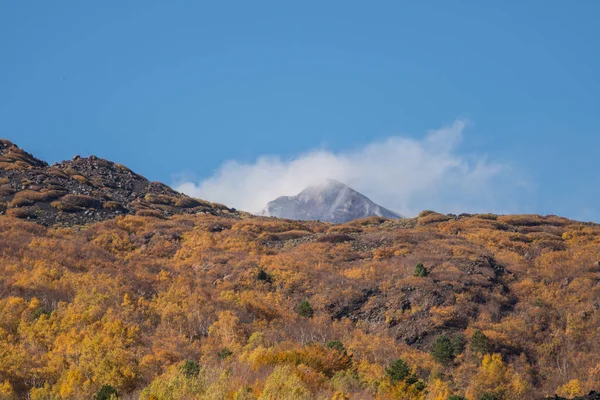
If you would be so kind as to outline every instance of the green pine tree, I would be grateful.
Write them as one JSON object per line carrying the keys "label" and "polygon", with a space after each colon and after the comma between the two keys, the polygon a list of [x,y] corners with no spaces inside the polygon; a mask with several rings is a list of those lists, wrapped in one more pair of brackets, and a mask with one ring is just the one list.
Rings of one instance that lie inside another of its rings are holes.
{"label": "green pine tree", "polygon": [[422,263],[418,263],[415,268],[413,274],[413,276],[420,277],[424,277],[428,275],[430,273],[429,272]]}
{"label": "green pine tree", "polygon": [[308,318],[312,317],[314,313],[314,311],[310,303],[306,300],[305,300],[301,302],[300,302],[296,308],[297,313],[301,316]]}
{"label": "green pine tree", "polygon": [[431,354],[435,360],[442,364],[446,366],[452,362],[454,358],[454,350],[452,342],[448,336],[444,334],[438,336],[435,341],[431,350]]}
{"label": "green pine tree", "polygon": [[489,340],[485,334],[478,329],[471,338],[470,343],[470,347],[473,352],[477,354],[486,354],[490,352],[490,345]]}
{"label": "green pine tree", "polygon": [[402,359],[398,359],[392,362],[388,368],[386,368],[386,373],[394,383],[402,381],[408,377],[410,373],[410,369],[406,362]]}

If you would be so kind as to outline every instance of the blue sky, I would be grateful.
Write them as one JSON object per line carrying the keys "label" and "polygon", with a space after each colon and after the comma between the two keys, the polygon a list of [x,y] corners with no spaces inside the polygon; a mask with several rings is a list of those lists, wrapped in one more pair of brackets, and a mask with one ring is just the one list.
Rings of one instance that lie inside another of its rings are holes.
{"label": "blue sky", "polygon": [[[125,164],[150,179],[178,185],[185,175],[190,193],[233,204],[266,186],[261,168],[273,168],[281,173],[271,182],[296,181],[330,167],[384,206],[405,197],[391,206],[409,213],[421,208],[435,208],[448,212],[481,210],[557,214],[585,220],[600,220],[600,170],[597,153],[600,146],[600,56],[598,52],[600,1],[571,1],[533,1],[327,2],[199,2],[132,1],[78,2],[17,1],[0,3],[0,136],[51,162],[90,153]],[[386,170],[386,179],[367,179],[380,173],[375,169],[349,173],[340,169],[364,163],[368,154]],[[442,151],[431,146],[432,130],[448,131],[443,140],[455,139]],[[413,164],[394,160],[411,158],[396,144],[414,146],[424,156]],[[441,167],[419,186],[419,174],[434,156]],[[390,142],[399,152],[375,157],[368,151],[388,148]],[[298,189],[279,184],[272,194]],[[236,186],[247,181],[257,182],[236,193]],[[458,134],[451,128],[461,124]]]}

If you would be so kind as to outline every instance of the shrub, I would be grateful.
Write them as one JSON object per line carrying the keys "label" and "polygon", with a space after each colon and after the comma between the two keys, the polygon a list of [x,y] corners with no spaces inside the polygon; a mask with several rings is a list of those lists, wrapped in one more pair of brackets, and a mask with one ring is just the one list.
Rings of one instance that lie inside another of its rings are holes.
{"label": "shrub", "polygon": [[50,316],[51,314],[52,313],[48,311],[41,307],[39,307],[33,311],[32,316],[35,320],[43,315]]}
{"label": "shrub", "polygon": [[233,352],[227,348],[222,348],[217,354],[219,358],[219,359],[224,360],[233,354]]}
{"label": "shrub", "polygon": [[163,219],[165,218],[165,215],[161,212],[157,210],[147,209],[141,209],[137,211],[136,210],[136,215],[144,217],[151,217]]}
{"label": "shrub", "polygon": [[72,175],[72,178],[79,182],[80,183],[85,184],[89,184],[90,182],[85,176],[78,174],[74,174],[76,175]]}
{"label": "shrub", "polygon": [[314,312],[314,311],[310,303],[306,300],[305,300],[301,302],[300,302],[296,308],[297,313],[301,316],[309,318],[313,316]]}
{"label": "shrub", "polygon": [[51,207],[52,206],[62,211],[69,212],[73,212],[91,208],[97,209],[101,208],[102,204],[99,200],[93,197],[85,195],[78,195],[70,194],[66,195],[59,200],[51,203]]}
{"label": "shrub", "polygon": [[425,390],[426,386],[424,382],[420,380],[414,384],[414,388],[418,391],[420,392],[424,390]]}
{"label": "shrub", "polygon": [[24,190],[17,193],[9,204],[10,208],[29,206],[33,205],[37,202],[45,202],[53,200],[58,198],[65,193],[57,190],[41,191]]}
{"label": "shrub", "polygon": [[14,208],[30,206],[35,205],[36,201],[31,199],[25,198],[19,198],[18,199],[15,195],[15,198],[7,204],[10,208]]}
{"label": "shrub", "polygon": [[418,224],[421,225],[425,225],[433,223],[442,222],[447,221],[451,219],[449,216],[430,211],[424,211],[419,215],[418,220]]}
{"label": "shrub", "polygon": [[459,395],[452,395],[448,397],[448,400],[468,400],[464,397]]}
{"label": "shrub", "polygon": [[412,372],[405,380],[406,384],[408,385],[412,385],[420,381],[417,375],[413,373]]}
{"label": "shrub", "polygon": [[182,197],[175,200],[175,206],[182,208],[194,208],[199,206],[203,204],[199,201],[195,199],[188,197]]}
{"label": "shrub", "polygon": [[327,344],[327,348],[333,349],[338,351],[340,352],[344,352],[345,350],[345,348],[342,342],[338,340],[333,340],[335,341],[329,341]]}
{"label": "shrub", "polygon": [[429,272],[422,263],[418,263],[415,268],[413,274],[413,276],[420,277],[426,277],[429,273]]}
{"label": "shrub", "polygon": [[111,400],[118,399],[118,393],[116,389],[110,385],[103,385],[99,391],[97,392],[95,396],[95,400]]}
{"label": "shrub", "polygon": [[198,362],[191,360],[186,360],[180,367],[180,371],[187,377],[195,377],[199,375],[200,370],[200,366]]}
{"label": "shrub", "polygon": [[67,179],[69,176],[59,169],[54,167],[51,167],[46,170],[47,175]]}
{"label": "shrub", "polygon": [[148,202],[154,204],[172,205],[173,204],[175,199],[172,197],[167,195],[159,194],[155,194],[147,193],[144,198]]}
{"label": "shrub", "polygon": [[393,362],[390,365],[385,371],[387,376],[391,379],[392,382],[399,382],[404,380],[408,377],[410,373],[410,369],[406,362],[402,359],[398,359]]}
{"label": "shrub", "polygon": [[431,355],[433,356],[436,361],[444,365],[449,365],[453,361],[454,357],[454,349],[451,341],[449,337],[443,334],[438,336],[434,343],[431,351]]}
{"label": "shrub", "polygon": [[269,281],[269,276],[262,268],[258,273],[256,279],[262,281]]}
{"label": "shrub", "polygon": [[126,209],[120,203],[113,201],[108,201],[103,204],[103,208],[113,211],[123,211]]}
{"label": "shrub", "polygon": [[7,215],[22,219],[36,219],[43,211],[38,207],[23,207],[21,208],[15,208],[7,210]]}
{"label": "shrub", "polygon": [[346,234],[340,234],[327,234],[318,238],[316,242],[333,243],[341,243],[354,240],[355,239],[351,236]]}
{"label": "shrub", "polygon": [[311,235],[312,235],[312,232],[301,230],[292,230],[283,232],[275,233],[270,233],[264,232],[266,233],[261,234],[260,239],[264,240],[273,241],[283,241],[297,239]]}
{"label": "shrub", "polygon": [[2,186],[0,186],[0,197],[10,196],[11,195],[15,193],[15,189],[11,188],[10,186],[4,185]]}
{"label": "shrub", "polygon": [[485,334],[478,329],[471,338],[470,343],[470,347],[473,352],[477,354],[486,354],[490,352],[490,347],[489,340]]}
{"label": "shrub", "polygon": [[500,398],[494,394],[492,393],[486,392],[481,395],[478,400],[500,400]]}

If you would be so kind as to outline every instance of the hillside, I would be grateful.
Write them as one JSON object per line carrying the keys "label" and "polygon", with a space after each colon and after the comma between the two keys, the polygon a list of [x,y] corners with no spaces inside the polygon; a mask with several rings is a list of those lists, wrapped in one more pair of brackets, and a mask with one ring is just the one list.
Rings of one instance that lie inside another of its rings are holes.
{"label": "hillside", "polygon": [[207,213],[217,215],[234,215],[235,212],[227,207],[197,200],[176,192],[164,184],[149,181],[126,167],[94,156],[87,158],[76,156],[70,161],[66,161],[50,166],[45,162],[24,151],[10,141],[0,139],[0,212],[19,218],[33,220],[45,225],[80,225],[109,219],[119,215],[132,214],[162,217],[183,213]]}
{"label": "hillside", "polygon": [[[569,399],[600,388],[600,227],[553,216],[444,215],[426,211],[417,218],[393,220],[374,217],[339,225],[239,216],[179,213],[168,217],[161,215],[127,215],[81,227],[46,226],[0,215],[0,357],[0,396],[39,399],[81,399],[117,390],[121,399],[462,399],[537,399],[556,394]],[[24,174],[48,168],[33,159]],[[65,188],[73,178],[61,177]]]}
{"label": "hillside", "polygon": [[348,222],[357,219],[375,216],[390,218],[399,218],[399,215],[376,204],[367,197],[344,184],[334,180],[328,179],[321,183],[308,187],[295,196],[282,196],[268,203],[260,215],[299,220],[318,220],[327,222],[340,223]]}

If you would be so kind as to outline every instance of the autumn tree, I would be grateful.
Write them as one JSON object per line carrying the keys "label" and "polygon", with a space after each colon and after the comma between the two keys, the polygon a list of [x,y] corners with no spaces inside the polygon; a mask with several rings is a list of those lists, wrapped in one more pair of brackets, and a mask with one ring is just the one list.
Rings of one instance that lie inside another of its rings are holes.
{"label": "autumn tree", "polygon": [[307,400],[311,397],[308,389],[295,372],[291,366],[277,366],[266,381],[264,388],[258,400]]}

